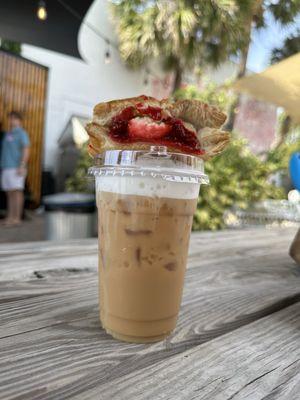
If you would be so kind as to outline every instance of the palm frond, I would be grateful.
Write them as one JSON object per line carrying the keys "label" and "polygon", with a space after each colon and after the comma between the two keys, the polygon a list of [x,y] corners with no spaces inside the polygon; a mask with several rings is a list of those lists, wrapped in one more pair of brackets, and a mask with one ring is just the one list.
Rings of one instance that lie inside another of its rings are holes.
{"label": "palm frond", "polygon": [[232,55],[237,55],[249,43],[249,23],[254,21],[257,26],[263,26],[265,9],[269,9],[277,20],[283,23],[289,23],[300,10],[300,0],[290,0],[274,2],[269,2],[257,0],[113,0],[110,4],[119,39],[120,52],[124,62],[133,67],[138,67],[152,58],[160,56],[165,66],[172,69],[178,65],[181,69],[192,68],[196,65],[218,65]]}

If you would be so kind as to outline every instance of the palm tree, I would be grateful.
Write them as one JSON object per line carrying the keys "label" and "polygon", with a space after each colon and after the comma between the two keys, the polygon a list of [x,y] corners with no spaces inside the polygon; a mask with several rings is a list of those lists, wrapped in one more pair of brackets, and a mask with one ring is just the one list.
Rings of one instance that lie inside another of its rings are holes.
{"label": "palm tree", "polygon": [[284,42],[282,47],[273,49],[271,57],[271,63],[276,63],[299,52],[300,52],[300,29],[298,29],[295,34],[291,35],[291,36],[286,38]]}
{"label": "palm tree", "polygon": [[208,0],[204,1],[194,0],[149,0],[145,1],[139,0],[114,0],[112,4],[112,12],[115,20],[119,38],[119,47],[122,58],[130,67],[139,67],[155,57],[159,57],[166,69],[174,71],[175,75],[173,92],[181,86],[183,71],[192,70],[195,66],[208,65],[216,66],[232,55],[237,55],[240,49],[246,47],[247,28],[244,23],[252,9],[253,0]]}
{"label": "palm tree", "polygon": [[[246,29],[245,44],[241,48],[239,65],[236,77],[238,79],[244,76],[246,72],[246,67],[251,38],[252,29],[258,29],[266,26],[266,22],[265,18],[268,13],[272,15],[275,21],[281,24],[281,26],[286,26],[294,22],[296,17],[300,11],[300,0],[282,0],[277,1],[265,0],[253,0],[251,12],[250,12],[246,21]],[[239,96],[237,96],[236,100],[232,103],[226,128],[230,130],[233,128],[235,117],[235,110],[237,109],[239,102]]]}

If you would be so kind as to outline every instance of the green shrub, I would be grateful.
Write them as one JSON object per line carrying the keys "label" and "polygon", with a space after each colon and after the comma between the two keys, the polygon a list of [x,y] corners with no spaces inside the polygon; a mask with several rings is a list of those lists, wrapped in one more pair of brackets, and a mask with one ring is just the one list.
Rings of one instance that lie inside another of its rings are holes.
{"label": "green shrub", "polygon": [[8,51],[17,55],[21,55],[21,44],[18,42],[16,42],[0,38],[0,49],[2,49],[6,51]]}
{"label": "green shrub", "polygon": [[66,180],[65,186],[67,192],[74,192],[93,193],[94,191],[93,180],[88,177],[87,173],[89,168],[93,163],[93,159],[89,155],[87,151],[87,145],[84,145],[81,149],[80,154],[74,174]]}
{"label": "green shrub", "polygon": [[300,139],[292,143],[284,143],[275,149],[269,151],[266,156],[266,162],[271,165],[274,171],[280,170],[284,170],[288,168],[290,158],[293,153],[299,151],[300,149]]}
{"label": "green shrub", "polygon": [[205,163],[205,170],[209,177],[210,181],[210,186],[203,185],[201,189],[193,225],[193,230],[215,230],[224,228],[225,226],[223,215],[226,210],[234,206],[245,209],[252,203],[266,199],[280,199],[285,197],[283,189],[275,187],[268,182],[268,177],[276,169],[272,163],[263,162],[248,149],[246,145],[246,140],[234,138],[222,154]]}
{"label": "green shrub", "polygon": [[[223,218],[224,212],[234,206],[245,209],[252,203],[266,199],[278,199],[286,197],[283,190],[274,186],[268,182],[269,175],[287,164],[286,157],[283,161],[283,152],[277,156],[275,152],[267,156],[267,161],[264,161],[252,153],[247,146],[247,141],[238,137],[237,134],[232,134],[232,139],[226,150],[220,155],[205,163],[205,170],[209,177],[210,181],[210,185],[203,185],[201,189],[193,225],[193,230],[215,230],[225,228],[225,223]],[[174,95],[175,99],[197,99],[216,106],[225,111],[233,99],[233,97],[228,90],[229,83],[219,87],[213,83],[209,83],[200,91],[196,86],[188,86],[177,91]]]}
{"label": "green shrub", "polygon": [[226,111],[234,97],[229,91],[228,88],[230,84],[229,82],[224,84],[224,85],[219,87],[214,83],[211,82],[206,84],[204,88],[200,91],[197,87],[193,85],[189,85],[176,91],[174,94],[174,100],[183,99],[194,99],[202,101],[212,105],[214,105],[221,109],[221,110]]}

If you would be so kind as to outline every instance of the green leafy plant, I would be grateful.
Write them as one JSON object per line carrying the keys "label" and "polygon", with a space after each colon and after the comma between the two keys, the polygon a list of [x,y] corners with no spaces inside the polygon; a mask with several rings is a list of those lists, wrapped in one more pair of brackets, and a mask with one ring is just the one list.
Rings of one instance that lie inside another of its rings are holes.
{"label": "green leafy plant", "polygon": [[[205,163],[205,168],[210,180],[210,186],[202,185],[193,225],[193,230],[215,230],[224,228],[225,224],[223,216],[225,211],[235,206],[240,208],[245,209],[254,202],[266,199],[279,199],[285,196],[283,189],[277,188],[269,183],[268,179],[271,174],[281,168],[286,163],[287,169],[287,161],[282,159],[283,154],[278,155],[272,154],[269,159],[267,154],[265,161],[253,154],[247,146],[247,140],[239,138],[237,133],[233,133],[231,142],[225,151],[220,155]],[[174,93],[174,98],[188,98],[197,99],[214,105],[225,111],[232,100],[232,96],[228,90],[229,83],[220,87],[212,83],[207,83],[207,85],[200,90],[194,86],[188,86],[179,90]]]}
{"label": "green leafy plant", "polygon": [[276,63],[283,60],[284,59],[300,52],[300,29],[299,29],[295,32],[297,33],[292,34],[284,40],[283,45],[280,47],[274,48],[272,51],[271,59],[271,63]]}
{"label": "green leafy plant", "polygon": [[234,206],[245,209],[251,204],[258,201],[266,199],[280,199],[285,197],[283,189],[274,186],[268,182],[268,177],[276,168],[276,163],[264,162],[256,156],[248,149],[246,140],[239,138],[234,138],[224,153],[205,163],[205,168],[210,180],[210,186],[202,186],[193,225],[193,230],[215,230],[225,228],[225,223],[223,218],[224,212]]}
{"label": "green leafy plant", "polygon": [[8,51],[17,55],[20,55],[21,53],[21,45],[20,43],[0,38],[0,49],[4,49],[2,50]]}
{"label": "green leafy plant", "polygon": [[293,153],[299,151],[300,149],[300,139],[292,143],[288,143],[284,142],[278,147],[269,151],[266,156],[266,163],[270,165],[274,172],[282,170],[287,170],[289,163],[290,158]]}
{"label": "green leafy plant", "polygon": [[92,166],[93,160],[89,155],[87,151],[87,145],[84,145],[81,149],[80,154],[74,174],[66,180],[66,184],[65,184],[67,192],[74,192],[93,193],[94,191],[93,181],[89,179],[87,175],[89,166]]}
{"label": "green leafy plant", "polygon": [[173,96],[175,100],[182,99],[196,99],[212,105],[214,105],[226,112],[226,110],[233,99],[233,94],[229,92],[230,82],[227,82],[221,86],[216,86],[218,85],[212,82],[207,82],[204,86],[201,92],[198,87],[194,85],[188,85],[183,88],[178,89]]}

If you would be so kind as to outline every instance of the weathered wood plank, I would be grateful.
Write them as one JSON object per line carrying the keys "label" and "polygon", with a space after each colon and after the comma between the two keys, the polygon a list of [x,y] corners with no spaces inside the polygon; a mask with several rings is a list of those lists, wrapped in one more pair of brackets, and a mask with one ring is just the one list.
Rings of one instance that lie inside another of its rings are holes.
{"label": "weathered wood plank", "polygon": [[[297,295],[300,291],[300,270],[282,249],[281,246],[272,246],[275,250],[270,254],[264,249],[248,249],[240,248],[239,253],[234,255],[235,250],[223,257],[224,251],[220,248],[213,254],[204,245],[200,252],[192,254],[186,277],[183,302],[183,311],[185,316],[187,302],[188,315],[187,320],[182,327],[183,331],[190,331],[190,326],[195,321],[199,320],[202,310],[206,311],[209,304],[214,302],[216,297],[221,295],[225,298],[229,297],[230,301],[237,303],[231,308],[233,312],[230,318],[238,319],[239,315],[254,313],[255,320],[257,310],[263,310],[283,301],[287,297]],[[37,329],[50,325],[54,322],[63,320],[61,314],[63,310],[68,312],[68,322],[71,317],[81,318],[90,311],[97,312],[97,277],[95,271],[61,269],[60,270],[40,271],[38,276],[45,278],[34,281],[18,283],[2,282],[1,286],[0,317],[1,315],[0,337],[24,332],[28,329]],[[214,312],[208,316],[212,321],[206,319],[208,324],[212,323],[217,320]],[[257,298],[255,302],[244,300],[247,295]],[[221,317],[227,315],[221,307]],[[20,321],[18,325],[14,324],[16,319]],[[237,313],[235,307],[241,307]],[[245,307],[239,306],[242,301]]]}
{"label": "weathered wood plank", "polygon": [[[106,399],[139,400],[154,399],[191,400],[196,399],[233,400],[299,400],[300,390],[300,302],[290,307],[214,340],[162,361],[153,364],[142,370],[137,369],[133,372],[106,384],[93,387],[84,394],[85,399],[101,398]],[[74,395],[72,399],[79,399],[81,395]]]}
{"label": "weathered wood plank", "polygon": [[[252,333],[244,330],[257,323],[255,330],[262,343],[272,330],[273,319],[275,324],[274,332],[278,340],[274,351],[283,348],[294,352],[294,345],[281,339],[281,330],[286,331],[288,337],[294,338],[294,333],[288,330],[290,315],[285,322],[285,308],[300,301],[300,270],[288,256],[289,235],[295,234],[291,230],[268,233],[259,230],[245,238],[241,233],[201,234],[193,235],[182,308],[177,328],[173,336],[161,343],[146,346],[121,343],[113,340],[100,329],[97,308],[97,279],[94,267],[85,269],[86,243],[96,260],[97,247],[95,241],[85,241],[74,249],[76,259],[83,253],[78,270],[67,259],[73,247],[66,243],[59,246],[51,244],[35,252],[27,245],[27,267],[34,261],[36,265],[31,271],[39,271],[40,280],[35,274],[33,281],[0,282],[0,398],[30,400],[43,399],[121,399],[132,398],[205,399],[224,399],[206,393],[207,388],[217,390],[223,388],[228,400],[236,391],[234,399],[249,398],[247,390],[255,388],[255,381],[263,383],[272,376],[273,371],[260,378],[275,359],[264,357],[265,350],[260,349],[255,360],[257,340],[251,343]],[[212,354],[205,350],[199,357],[203,359],[202,370],[194,360],[195,371],[182,363],[187,375],[178,374],[181,387],[175,391],[171,388],[158,393],[152,384],[158,386],[162,375],[172,381],[173,358],[178,363],[187,352],[200,351],[205,346],[236,333],[236,342],[229,341],[224,348],[221,341]],[[297,379],[296,370],[297,362],[283,352],[285,371],[281,376],[291,381],[288,399],[293,400]],[[218,370],[218,357],[225,349],[229,348],[228,371],[234,369],[234,376],[220,379],[213,374]],[[270,323],[268,332],[260,331],[260,321],[265,321],[266,317]],[[242,364],[253,358],[254,371],[248,364],[239,372],[239,356]],[[56,266],[55,251],[59,253],[58,260],[64,259],[66,267]],[[46,268],[36,269],[38,265],[47,256],[50,261]],[[20,248],[16,247],[9,258],[14,257],[22,259]],[[17,279],[27,271],[18,265],[15,270]],[[274,396],[275,386],[279,385],[280,394],[284,393],[278,381],[266,395]],[[137,395],[127,384],[126,375],[131,385],[136,378]],[[277,328],[275,315],[283,315],[279,322],[285,325]],[[244,343],[248,353],[243,353],[239,346],[239,340]],[[210,380],[210,373],[204,371],[206,361],[214,377]],[[170,364],[170,379],[160,371],[168,370]],[[237,358],[233,349],[229,349],[230,345],[237,346]],[[190,385],[196,389],[191,398]],[[189,381],[194,375],[198,384]],[[153,370],[153,381],[147,376]],[[239,385],[239,379],[245,385],[243,390]],[[188,386],[187,392],[181,391],[184,386]],[[295,363],[287,367],[287,360]],[[256,367],[259,359],[263,366]],[[144,370],[146,382],[141,378]],[[247,396],[240,397],[239,391]],[[202,379],[206,374],[207,380]]]}
{"label": "weathered wood plank", "polygon": [[39,271],[45,271],[53,269],[77,269],[86,268],[95,270],[97,266],[97,240],[93,239],[85,239],[82,241],[69,241],[57,243],[55,242],[35,242],[4,245],[0,245],[0,280],[12,280],[17,279],[22,280],[35,278],[34,272]]}
{"label": "weathered wood plank", "polygon": [[299,390],[300,350],[299,346],[300,336],[299,324],[300,316],[300,303],[272,315],[211,341],[206,340],[200,345],[190,347],[188,351],[183,350],[179,353],[167,343],[148,346],[127,344],[114,341],[99,330],[92,319],[74,321],[68,324],[60,324],[50,330],[44,329],[35,332],[34,341],[31,333],[3,339],[4,350],[0,360],[1,382],[1,393],[5,399],[35,400],[40,399],[137,399],[212,399],[216,400],[243,399],[256,400],[264,398],[283,400],[298,400]]}
{"label": "weathered wood plank", "polygon": [[[201,280],[195,275],[189,276],[191,284],[187,283],[184,293],[181,314],[176,332],[170,340],[174,343],[181,343],[181,347],[185,345],[189,346],[191,342],[195,344],[198,343],[197,334],[203,330],[213,337],[241,326],[295,302],[300,299],[300,289],[299,282],[263,283],[247,287],[218,286],[214,284],[201,288]],[[23,285],[17,288],[2,287],[3,298],[0,304],[0,338],[52,326],[57,324],[90,317],[96,321],[98,320],[98,304],[96,279],[84,276],[80,276],[77,280],[77,284],[70,284],[69,279],[64,279],[56,286],[52,283],[46,282],[46,286],[42,285]]]}
{"label": "weathered wood plank", "polygon": [[[197,268],[193,268],[188,271],[189,278],[184,296],[183,306],[177,329],[171,338],[161,343],[146,346],[121,343],[113,340],[101,330],[98,321],[96,284],[93,274],[76,274],[73,278],[60,276],[46,280],[14,284],[10,289],[7,282],[4,296],[8,301],[1,306],[1,337],[0,380],[5,399],[13,399],[18,395],[21,399],[49,398],[71,398],[81,392],[82,398],[99,398],[97,397],[84,397],[85,391],[131,372],[145,368],[167,358],[244,326],[288,305],[300,300],[299,284],[287,278],[281,282],[257,283],[264,273],[258,278],[255,284],[247,286],[246,280],[251,281],[251,277],[246,277],[243,285],[240,289],[237,284],[226,286],[226,281],[219,285],[212,279],[205,277],[203,290],[199,290],[201,286],[202,273],[197,274]],[[21,293],[32,296],[23,300],[14,287],[19,286]],[[17,381],[23,383],[16,386]]]}
{"label": "weathered wood plank", "polygon": [[[62,242],[43,242],[12,244],[0,245],[0,280],[6,280],[17,279],[22,280],[35,278],[34,272],[39,271],[45,271],[53,269],[76,269],[87,268],[95,271],[97,264],[97,241],[94,239],[85,239]],[[259,228],[254,229],[231,231],[193,233],[191,238],[189,265],[199,265],[211,261],[212,264],[219,261],[223,262],[225,258],[242,261],[247,257],[252,257],[260,255],[262,257],[275,254],[282,255],[286,253],[293,238],[296,231],[294,228],[266,230]]]}

